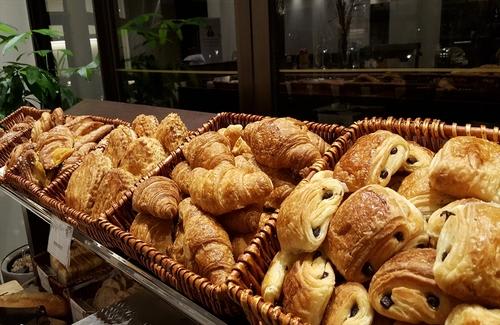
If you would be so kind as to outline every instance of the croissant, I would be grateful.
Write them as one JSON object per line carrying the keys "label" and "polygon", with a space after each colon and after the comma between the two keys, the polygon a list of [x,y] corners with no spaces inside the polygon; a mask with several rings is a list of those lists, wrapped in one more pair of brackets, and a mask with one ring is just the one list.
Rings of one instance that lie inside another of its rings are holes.
{"label": "croissant", "polygon": [[134,192],[132,202],[133,209],[139,213],[148,214],[156,218],[172,220],[177,216],[178,208],[178,204],[181,199],[178,187],[175,182],[168,178],[161,176],[154,176],[147,179],[138,185]]}
{"label": "croissant", "polygon": [[374,317],[374,312],[370,304],[368,293],[366,289],[361,284],[353,282],[347,282],[335,288],[335,290],[326,309],[322,323],[324,325],[368,325],[372,324]]}
{"label": "croissant", "polygon": [[408,172],[413,172],[421,168],[429,167],[434,156],[434,152],[426,148],[421,146],[417,143],[412,141],[408,141],[409,151],[407,159],[403,162],[402,169]]}
{"label": "croissant", "polygon": [[159,123],[156,117],[152,115],[148,115],[140,114],[132,121],[131,125],[133,130],[134,130],[138,137],[146,136],[149,137],[154,137]]}
{"label": "croissant", "polygon": [[235,237],[231,240],[233,256],[237,257],[244,253],[245,249],[249,246],[254,235],[253,233],[248,233],[250,234],[246,234]]}
{"label": "croissant", "polygon": [[108,143],[103,153],[108,156],[111,160],[114,167],[117,167],[124,156],[125,155],[129,145],[138,138],[136,134],[131,128],[121,125],[112,131],[111,131],[108,137]]}
{"label": "croissant", "polygon": [[410,246],[415,246],[414,239],[424,235],[428,238],[425,232],[425,221],[417,208],[403,197],[391,189],[376,185],[368,185],[351,194],[340,206],[330,223],[323,249],[337,269],[348,281],[364,282],[372,277],[376,270],[386,261],[398,252]]}
{"label": "croissant", "polygon": [[246,170],[249,172],[253,172],[262,171],[261,169],[255,160],[252,154],[244,154],[243,155],[239,155],[234,157],[234,162],[235,166]]}
{"label": "croissant", "polygon": [[125,154],[119,163],[119,167],[128,171],[137,177],[140,177],[145,175],[156,167],[166,158],[166,154],[160,142],[153,138],[145,137],[141,137],[131,142]]}
{"label": "croissant", "polygon": [[251,205],[247,207],[239,210],[233,211],[223,215],[219,216],[217,219],[221,224],[229,233],[234,234],[240,234],[255,233],[258,228],[260,219],[263,212],[261,206],[257,205]]}
{"label": "croissant", "polygon": [[233,166],[231,163],[224,161],[212,170],[208,170],[203,168],[195,168],[192,172],[192,180],[189,186],[189,191],[193,203],[197,205],[205,211],[217,216],[238,209],[240,209],[253,203],[261,202],[273,189],[271,180],[264,172],[253,172]]}
{"label": "croissant", "polygon": [[313,325],[320,325],[323,315],[334,289],[335,279],[335,275],[332,267],[328,261],[321,256],[313,257],[313,254],[308,254],[296,262],[285,278],[283,288],[283,307],[286,312],[289,312],[301,317],[304,321]]}
{"label": "croissant", "polygon": [[445,325],[481,325],[496,324],[500,324],[500,309],[487,309],[479,305],[460,304],[455,307],[448,316],[446,320]]}
{"label": "croissant", "polygon": [[317,147],[309,140],[307,127],[302,122],[289,118],[266,118],[260,121],[248,124],[243,131],[242,137],[251,149],[258,163],[273,168],[289,168],[299,171],[304,168],[310,166],[317,160],[321,158],[321,154]]}
{"label": "croissant", "polygon": [[133,186],[135,180],[134,176],[125,170],[118,168],[113,168],[106,173],[101,180],[97,189],[91,216],[96,219],[103,213],[107,210],[112,207],[112,204],[118,201],[124,194],[127,190]]}
{"label": "croissant", "polygon": [[431,187],[444,193],[460,198],[465,198],[474,197],[486,201],[494,201],[500,204],[500,160],[500,145],[486,140],[477,138],[470,136],[459,136],[451,139],[446,142],[442,149],[440,149],[432,161],[430,168],[430,177]]}
{"label": "croissant", "polygon": [[72,133],[76,131],[82,124],[91,123],[94,121],[91,116],[84,115],[82,116],[77,116],[72,118],[70,117],[67,118],[64,125],[71,130]]}
{"label": "croissant", "polygon": [[46,132],[42,133],[38,138],[37,147],[40,159],[45,170],[49,170],[55,168],[73,153],[74,149],[73,136],[70,130],[66,126],[59,125]]}
{"label": "croissant", "polygon": [[251,148],[248,145],[241,137],[237,139],[233,146],[231,150],[231,153],[235,156],[241,155],[247,153],[252,154]]}
{"label": "croissant", "polygon": [[33,124],[33,128],[31,132],[31,139],[33,142],[37,142],[38,138],[42,133],[47,131],[51,129],[53,125],[50,113],[46,112],[43,112],[38,120]]}
{"label": "croissant", "polygon": [[454,200],[454,198],[448,195],[435,190],[430,187],[430,181],[429,179],[430,171],[428,167],[423,167],[416,170],[406,177],[402,182],[397,192],[405,197],[419,209],[426,220],[428,219],[433,212]]}
{"label": "croissant", "polygon": [[234,263],[231,242],[228,235],[220,225],[211,217],[200,210],[192,203],[190,197],[180,202],[179,207],[179,225],[183,230],[183,250],[187,251],[182,254],[189,256],[188,260],[192,263],[193,271],[207,278],[216,285],[224,283],[228,276]]}
{"label": "croissant", "polygon": [[52,111],[50,115],[51,119],[52,125],[56,126],[65,124],[65,117],[62,108],[58,107]]}
{"label": "croissant", "polygon": [[207,169],[212,169],[224,161],[234,164],[234,158],[230,150],[230,144],[228,139],[216,132],[211,131],[202,134],[196,137],[183,146],[182,151],[191,168],[201,167]]}
{"label": "croissant", "polygon": [[130,227],[130,233],[139,239],[150,244],[161,252],[164,253],[170,254],[173,242],[172,237],[173,224],[171,220],[164,220],[153,217],[146,214],[138,213]]}
{"label": "croissant", "polygon": [[228,139],[230,144],[230,148],[234,148],[233,147],[237,141],[241,136],[243,128],[244,127],[240,124],[236,124],[234,125],[230,125],[225,128],[222,128],[217,131],[220,134],[224,136]]}
{"label": "croissant", "polygon": [[500,205],[493,203],[478,202],[462,205],[453,210],[454,215],[450,215],[441,230],[437,244],[437,256],[434,263],[433,272],[437,285],[445,292],[466,302],[477,303],[495,307],[500,307],[499,251],[500,243]]}
{"label": "croissant", "polygon": [[82,137],[99,128],[104,125],[104,123],[90,119],[88,119],[83,122],[76,125],[74,127],[72,130],[73,135],[77,138]]}
{"label": "croissant", "polygon": [[105,124],[101,126],[82,136],[77,138],[74,145],[75,149],[78,150],[79,148],[87,143],[93,142],[97,142],[113,130],[113,125]]}
{"label": "croissant", "polygon": [[373,184],[377,184],[385,186],[390,182],[392,175],[398,171],[408,156],[409,147],[405,139],[388,131],[380,130],[373,133],[360,137],[354,144],[340,159],[336,165],[334,171],[334,177],[346,184],[351,193],[366,185]]}
{"label": "croissant", "polygon": [[177,113],[170,113],[161,121],[156,130],[155,136],[160,142],[164,148],[167,152],[175,150],[184,140],[189,134],[189,132],[187,128]]}
{"label": "croissant", "polygon": [[429,249],[411,249],[398,254],[386,262],[375,274],[370,284],[369,295],[372,306],[379,313],[390,318],[411,323],[442,324],[455,305],[457,301],[447,295],[437,286],[433,275],[432,268],[436,255],[436,250],[428,248]]}
{"label": "croissant", "polygon": [[186,161],[182,161],[175,166],[171,173],[171,178],[175,181],[182,193],[189,195],[189,186],[191,181],[192,175],[192,170],[188,163]]}
{"label": "croissant", "polygon": [[309,131],[308,130],[307,134],[310,141],[313,144],[313,146],[314,144],[321,154],[324,154],[331,146],[318,135],[316,133]]}

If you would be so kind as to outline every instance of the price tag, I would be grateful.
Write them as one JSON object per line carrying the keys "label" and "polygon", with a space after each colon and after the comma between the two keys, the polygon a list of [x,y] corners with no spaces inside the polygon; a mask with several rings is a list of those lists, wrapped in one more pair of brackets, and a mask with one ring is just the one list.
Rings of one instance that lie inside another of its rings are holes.
{"label": "price tag", "polygon": [[70,262],[70,248],[73,231],[73,227],[69,225],[58,219],[52,218],[51,226],[49,234],[47,251],[67,268]]}
{"label": "price tag", "polygon": [[44,289],[48,292],[51,293],[53,292],[48,279],[48,275],[38,266],[37,267],[37,271],[40,281],[40,283],[43,289]]}

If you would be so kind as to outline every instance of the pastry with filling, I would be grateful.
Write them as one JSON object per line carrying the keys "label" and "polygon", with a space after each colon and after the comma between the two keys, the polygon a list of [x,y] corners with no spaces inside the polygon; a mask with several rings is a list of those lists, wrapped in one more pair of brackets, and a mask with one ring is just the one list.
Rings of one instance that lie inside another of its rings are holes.
{"label": "pastry with filling", "polygon": [[350,192],[354,192],[364,186],[371,184],[377,184],[385,187],[390,181],[392,176],[399,170],[408,156],[409,148],[408,143],[400,136],[384,130],[380,130],[360,137],[354,144],[340,159],[336,165],[334,171],[334,178],[338,179],[346,184]]}
{"label": "pastry with filling", "polygon": [[58,166],[73,153],[74,149],[73,135],[67,127],[59,125],[46,132],[42,133],[38,138],[37,145],[38,153],[44,169],[50,170]]}
{"label": "pastry with filling", "polygon": [[360,284],[355,282],[354,282],[347,282],[335,288],[335,290],[326,309],[322,323],[324,325],[371,325],[374,318],[374,312],[371,306],[367,290]]}
{"label": "pastry with filling", "polygon": [[97,142],[103,138],[114,129],[113,125],[105,124],[101,126],[80,137],[76,137],[74,146],[77,151],[81,146],[82,146],[88,143],[93,142]]}
{"label": "pastry with filling", "polygon": [[35,143],[37,142],[38,138],[42,133],[47,131],[51,129],[54,125],[51,118],[51,114],[47,112],[43,112],[38,120],[33,124],[33,128],[31,134],[31,140]]}
{"label": "pastry with filling", "polygon": [[403,170],[409,172],[413,172],[421,168],[429,167],[434,156],[434,152],[422,146],[417,143],[412,141],[408,141],[409,149],[408,157],[403,164],[402,167]]}

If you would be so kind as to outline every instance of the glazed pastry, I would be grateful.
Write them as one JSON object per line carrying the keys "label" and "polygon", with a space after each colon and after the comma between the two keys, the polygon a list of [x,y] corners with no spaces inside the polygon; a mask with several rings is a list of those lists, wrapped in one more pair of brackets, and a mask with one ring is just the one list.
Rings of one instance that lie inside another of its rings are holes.
{"label": "glazed pastry", "polygon": [[251,149],[258,163],[268,167],[277,168],[289,168],[298,171],[310,166],[317,160],[321,158],[321,154],[317,147],[312,143],[307,134],[308,130],[305,124],[297,120],[290,118],[266,118],[260,121],[248,124],[243,131],[242,137]]}
{"label": "glazed pastry", "polygon": [[62,108],[58,107],[51,112],[51,121],[53,126],[61,125],[65,124],[65,117]]}
{"label": "glazed pastry", "polygon": [[130,227],[130,233],[139,239],[151,245],[164,254],[170,254],[173,242],[172,237],[172,231],[174,226],[171,220],[164,220],[153,217],[146,214],[138,213]]}
{"label": "glazed pastry", "polygon": [[35,150],[36,146],[35,144],[30,141],[17,145],[10,154],[9,158],[5,165],[6,166],[6,170],[8,170],[15,166],[15,165],[22,156],[29,150]]}
{"label": "glazed pastry", "polygon": [[112,162],[114,167],[117,167],[125,154],[129,146],[133,141],[137,139],[136,133],[130,128],[126,126],[121,125],[112,131],[111,131],[108,137],[108,143],[103,153],[110,158]]}
{"label": "glazed pastry", "polygon": [[155,135],[156,139],[158,139],[164,148],[167,152],[175,150],[184,140],[189,134],[189,132],[187,128],[177,113],[170,113],[164,118],[158,126]]}
{"label": "glazed pastry", "polygon": [[198,209],[188,198],[180,202],[179,207],[179,226],[183,231],[183,256],[188,256],[194,272],[199,274],[209,279],[214,285],[219,285],[225,282],[234,264],[234,260],[231,243],[228,235],[222,227],[209,215]]}
{"label": "glazed pastry", "polygon": [[313,132],[309,131],[308,130],[307,134],[311,143],[315,145],[318,150],[319,150],[321,154],[324,154],[331,146],[320,137],[320,136]]}
{"label": "glazed pastry", "polygon": [[38,153],[44,169],[49,170],[54,168],[61,164],[61,163],[73,153],[74,149],[73,136],[70,130],[64,126],[60,125],[51,129],[50,131],[42,133],[38,138],[37,145]]}
{"label": "glazed pastry", "polygon": [[255,233],[258,229],[260,219],[263,212],[261,206],[257,205],[250,205],[250,206],[234,211],[228,213],[220,216],[217,219],[221,224],[229,233],[234,234],[240,234]]}
{"label": "glazed pastry", "polygon": [[485,201],[492,201],[500,203],[500,160],[500,145],[486,140],[477,138],[470,136],[459,136],[448,140],[443,147],[436,155],[432,161],[430,168],[430,177],[431,187],[437,190],[459,198],[475,197]]}
{"label": "glazed pastry", "polygon": [[454,215],[450,214],[442,229],[437,244],[437,255],[433,269],[436,282],[443,291],[466,302],[483,304],[494,307],[500,307],[499,249],[500,245],[500,205],[493,203],[477,202],[479,203],[471,203],[458,207],[453,211]]}
{"label": "glazed pastry", "polygon": [[408,141],[409,149],[408,158],[404,162],[402,166],[402,170],[409,172],[413,172],[421,168],[429,167],[434,156],[434,152],[422,146],[417,143],[412,141]]}
{"label": "glazed pastry", "polygon": [[32,149],[28,149],[20,156],[17,165],[17,170],[19,175],[42,188],[46,187],[50,182],[50,180],[47,176],[42,164],[39,159],[38,154]]}
{"label": "glazed pastry", "polygon": [[112,204],[117,202],[124,194],[124,193],[134,185],[134,176],[125,170],[118,168],[113,168],[106,173],[100,182],[94,199],[94,203],[91,216],[96,219],[103,213],[107,210],[112,207]]}
{"label": "glazed pastry", "polygon": [[168,178],[161,176],[154,176],[147,179],[138,185],[134,192],[132,202],[132,206],[134,210],[140,213],[147,214],[157,218],[172,220],[177,217],[178,205],[181,199],[178,187],[175,182]]}
{"label": "glazed pastry", "polygon": [[31,134],[31,138],[32,142],[36,143],[38,139],[38,138],[42,133],[47,131],[51,129],[53,125],[50,113],[46,112],[43,112],[38,120],[33,124],[33,128]]}
{"label": "glazed pastry", "polygon": [[182,161],[175,166],[171,173],[171,178],[175,181],[179,188],[184,194],[189,195],[189,186],[191,181],[192,173],[191,175],[192,170],[189,165],[186,161]]}
{"label": "glazed pastry", "polygon": [[113,130],[113,125],[105,124],[96,129],[82,136],[77,138],[74,145],[75,149],[77,150],[83,145],[87,143],[93,142],[97,142]]}
{"label": "glazed pastry", "polygon": [[220,134],[224,136],[228,139],[230,144],[230,146],[231,150],[237,141],[241,136],[243,128],[243,126],[239,124],[234,124],[236,125],[230,125],[225,128],[222,128],[217,131]]}
{"label": "glazed pastry", "polygon": [[443,293],[434,280],[432,269],[436,254],[434,249],[428,248],[426,249],[411,249],[398,254],[386,262],[377,272],[370,283],[369,294],[371,304],[377,312],[391,319],[412,323],[442,324],[456,303],[454,299]]}
{"label": "glazed pastry", "polygon": [[472,198],[468,199],[463,199],[452,202],[445,206],[435,211],[430,217],[428,221],[427,227],[427,231],[430,237],[430,243],[432,247],[436,247],[437,243],[441,230],[449,216],[456,214],[455,209],[462,209],[464,204],[465,205],[476,202],[481,202],[480,200]]}
{"label": "glazed pastry", "polygon": [[262,172],[250,172],[247,170],[236,167],[228,162],[224,161],[212,170],[208,170],[203,168],[195,168],[192,172],[192,180],[189,187],[189,191],[193,203],[197,205],[202,209],[216,216],[224,214],[231,211],[245,207],[251,204],[261,202],[273,189],[272,183],[268,176]]}
{"label": "glazed pastry", "polygon": [[254,235],[253,233],[249,233],[249,234],[242,235],[235,237],[231,240],[233,256],[237,257],[244,253],[245,249],[249,246]]}
{"label": "glazed pastry", "polygon": [[96,151],[90,153],[84,158],[82,163],[72,174],[65,192],[65,200],[67,205],[79,211],[85,212],[90,215],[95,201],[99,185],[102,179],[107,172],[112,169],[112,165],[111,160],[100,152]]}
{"label": "glazed pastry", "polygon": [[415,246],[415,239],[425,234],[425,222],[419,210],[405,198],[389,188],[385,188],[379,185],[368,185],[351,194],[340,206],[330,224],[323,249],[337,269],[348,281],[364,282],[370,279],[383,263],[404,248]]}
{"label": "glazed pastry", "polygon": [[335,290],[326,309],[322,323],[324,325],[371,325],[374,318],[374,312],[370,304],[368,293],[366,289],[361,284],[353,282],[347,282],[335,288]]}
{"label": "glazed pastry", "polygon": [[88,153],[96,148],[97,144],[94,142],[90,142],[82,146],[77,150],[72,153],[63,163],[61,171],[66,169],[71,166],[81,161]]}
{"label": "glazed pastry", "polygon": [[334,289],[335,281],[335,275],[332,267],[328,261],[320,255],[316,257],[312,254],[308,254],[296,261],[289,273],[286,275],[283,286],[283,307],[286,312],[292,313],[302,318],[306,322],[313,325],[320,325],[323,315]]}
{"label": "glazed pastry", "polygon": [[454,308],[448,316],[446,320],[445,325],[479,325],[500,324],[500,309],[487,309],[481,306],[476,304],[472,305],[464,304],[460,304]]}
{"label": "glazed pastry", "polygon": [[225,137],[216,132],[211,131],[202,134],[194,138],[185,145],[182,149],[182,151],[191,168],[201,167],[207,169],[212,169],[219,165],[221,162],[226,161],[234,165],[234,158],[231,153],[229,140]]}
{"label": "glazed pastry", "polygon": [[416,170],[406,177],[402,182],[398,190],[398,193],[404,196],[420,210],[424,218],[427,220],[434,211],[455,200],[453,197],[435,190],[430,187],[430,181],[429,179],[430,171],[428,167],[423,167]]}
{"label": "glazed pastry", "polygon": [[131,125],[133,129],[139,138],[145,136],[150,137],[154,137],[159,123],[156,117],[152,115],[148,115],[140,114],[133,120]]}
{"label": "glazed pastry", "polygon": [[167,157],[160,142],[154,138],[142,137],[133,141],[129,146],[125,154],[120,162],[119,167],[128,171],[137,177],[140,177],[145,175],[159,165]]}
{"label": "glazed pastry", "polygon": [[231,153],[235,156],[241,155],[247,153],[252,154],[251,148],[248,145],[241,137],[237,139],[233,147],[232,148]]}
{"label": "glazed pastry", "polygon": [[354,144],[340,159],[336,165],[334,171],[334,178],[338,179],[346,184],[351,193],[366,185],[373,184],[377,184],[385,186],[390,182],[392,175],[398,171],[408,156],[409,147],[405,139],[388,131],[380,130],[360,137]]}

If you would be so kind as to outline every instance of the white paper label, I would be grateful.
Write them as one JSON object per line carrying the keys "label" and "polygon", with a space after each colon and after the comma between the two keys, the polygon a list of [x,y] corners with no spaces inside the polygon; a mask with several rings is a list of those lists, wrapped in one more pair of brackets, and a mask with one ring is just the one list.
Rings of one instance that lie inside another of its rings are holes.
{"label": "white paper label", "polygon": [[73,231],[73,227],[58,219],[53,218],[51,224],[50,232],[49,234],[47,251],[67,268],[70,262],[70,248]]}
{"label": "white paper label", "polygon": [[48,279],[48,275],[38,266],[37,267],[37,271],[40,281],[40,283],[43,289],[50,293],[52,293],[53,292]]}

